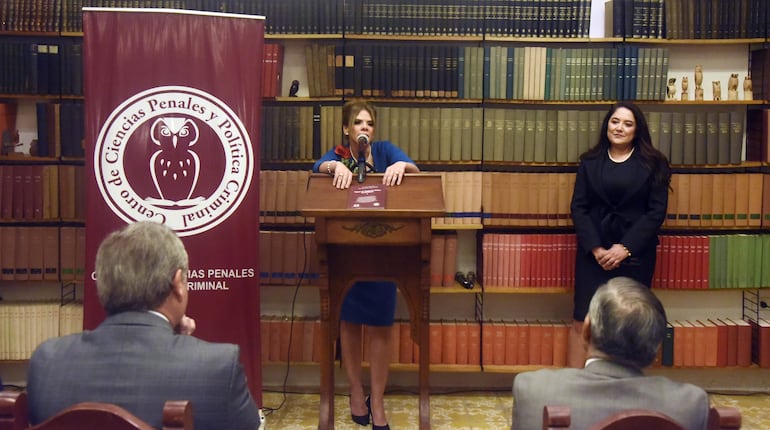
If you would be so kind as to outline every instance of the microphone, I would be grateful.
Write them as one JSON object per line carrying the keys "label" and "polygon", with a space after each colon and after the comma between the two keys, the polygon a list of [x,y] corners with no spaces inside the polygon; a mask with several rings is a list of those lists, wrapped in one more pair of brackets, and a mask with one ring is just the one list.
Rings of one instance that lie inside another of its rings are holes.
{"label": "microphone", "polygon": [[361,183],[365,182],[366,178],[366,153],[365,148],[369,143],[369,137],[365,134],[359,134],[357,137],[358,145],[359,149],[358,154],[358,182]]}

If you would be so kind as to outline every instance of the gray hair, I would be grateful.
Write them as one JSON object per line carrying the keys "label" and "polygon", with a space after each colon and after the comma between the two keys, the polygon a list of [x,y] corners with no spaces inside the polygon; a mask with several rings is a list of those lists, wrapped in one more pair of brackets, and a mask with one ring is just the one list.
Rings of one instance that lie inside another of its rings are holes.
{"label": "gray hair", "polygon": [[159,307],[171,292],[171,283],[177,270],[181,269],[185,281],[188,269],[188,255],[182,242],[176,234],[167,226],[152,221],[141,221],[127,226],[108,235],[100,245],[96,255],[95,265],[97,292],[100,301],[108,314],[112,315],[120,312],[150,310]]}
{"label": "gray hair", "polygon": [[624,277],[617,277],[610,280],[596,291],[589,305],[589,311],[591,335],[591,343],[594,348],[607,355],[610,359],[641,368],[647,367],[654,361],[657,351],[665,336],[666,318],[664,307],[656,296],[644,285],[630,278]]}

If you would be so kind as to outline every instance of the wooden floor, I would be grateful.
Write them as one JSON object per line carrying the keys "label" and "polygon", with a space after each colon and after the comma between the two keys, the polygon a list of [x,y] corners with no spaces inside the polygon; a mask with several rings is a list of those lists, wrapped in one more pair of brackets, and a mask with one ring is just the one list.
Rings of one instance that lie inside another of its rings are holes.
{"label": "wooden floor", "polygon": [[[436,430],[463,429],[467,430],[486,429],[502,430],[510,429],[511,423],[512,401],[511,392],[468,392],[452,394],[431,395],[431,428]],[[279,429],[306,430],[316,429],[318,424],[318,408],[319,398],[317,394],[283,394],[279,392],[263,392],[264,407],[276,409],[267,412],[266,429]],[[712,393],[710,397],[712,404],[737,407],[741,411],[743,419],[742,430],[770,430],[770,394],[730,395]],[[390,425],[393,430],[403,430],[418,429],[418,396],[413,393],[396,392],[386,394],[386,408]],[[348,407],[348,396],[338,395],[335,399],[335,430],[360,430],[367,428],[355,424],[351,421]]]}

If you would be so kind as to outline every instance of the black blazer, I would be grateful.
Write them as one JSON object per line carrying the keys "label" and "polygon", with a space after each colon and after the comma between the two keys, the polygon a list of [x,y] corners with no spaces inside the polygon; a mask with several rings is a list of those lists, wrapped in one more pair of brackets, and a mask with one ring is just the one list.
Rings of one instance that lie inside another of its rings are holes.
{"label": "black blazer", "polygon": [[[653,175],[641,162],[638,153],[634,153],[628,161],[636,164],[634,169],[643,175],[627,192],[619,203],[613,205],[605,192],[605,185],[601,180],[602,166],[610,161],[606,155],[591,159],[584,159],[579,165],[571,205],[571,215],[574,224],[580,250],[590,254],[592,249],[598,246],[608,248],[615,243],[622,243],[633,254],[639,254],[658,244],[658,231],[665,218],[668,200],[668,184],[653,184]],[[661,169],[668,169],[667,165],[661,165]]]}

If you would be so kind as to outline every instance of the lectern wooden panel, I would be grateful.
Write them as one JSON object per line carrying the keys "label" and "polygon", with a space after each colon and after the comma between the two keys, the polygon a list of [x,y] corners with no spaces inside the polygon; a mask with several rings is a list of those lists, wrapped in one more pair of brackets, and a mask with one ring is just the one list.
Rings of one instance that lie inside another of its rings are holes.
{"label": "lectern wooden panel", "polygon": [[[399,186],[387,187],[384,208],[351,209],[348,204],[351,191],[334,189],[330,176],[315,173],[310,177],[302,211],[305,216],[315,217],[315,231],[318,250],[322,350],[320,360],[321,383],[319,429],[334,429],[334,342],[337,338],[340,310],[345,294],[356,280],[388,280],[396,283],[406,302],[410,313],[412,338],[418,343],[421,352],[419,360],[420,429],[430,429],[429,382],[429,326],[431,217],[444,215],[444,205],[440,174],[407,174]],[[382,174],[368,175],[364,185],[382,184]]]}

